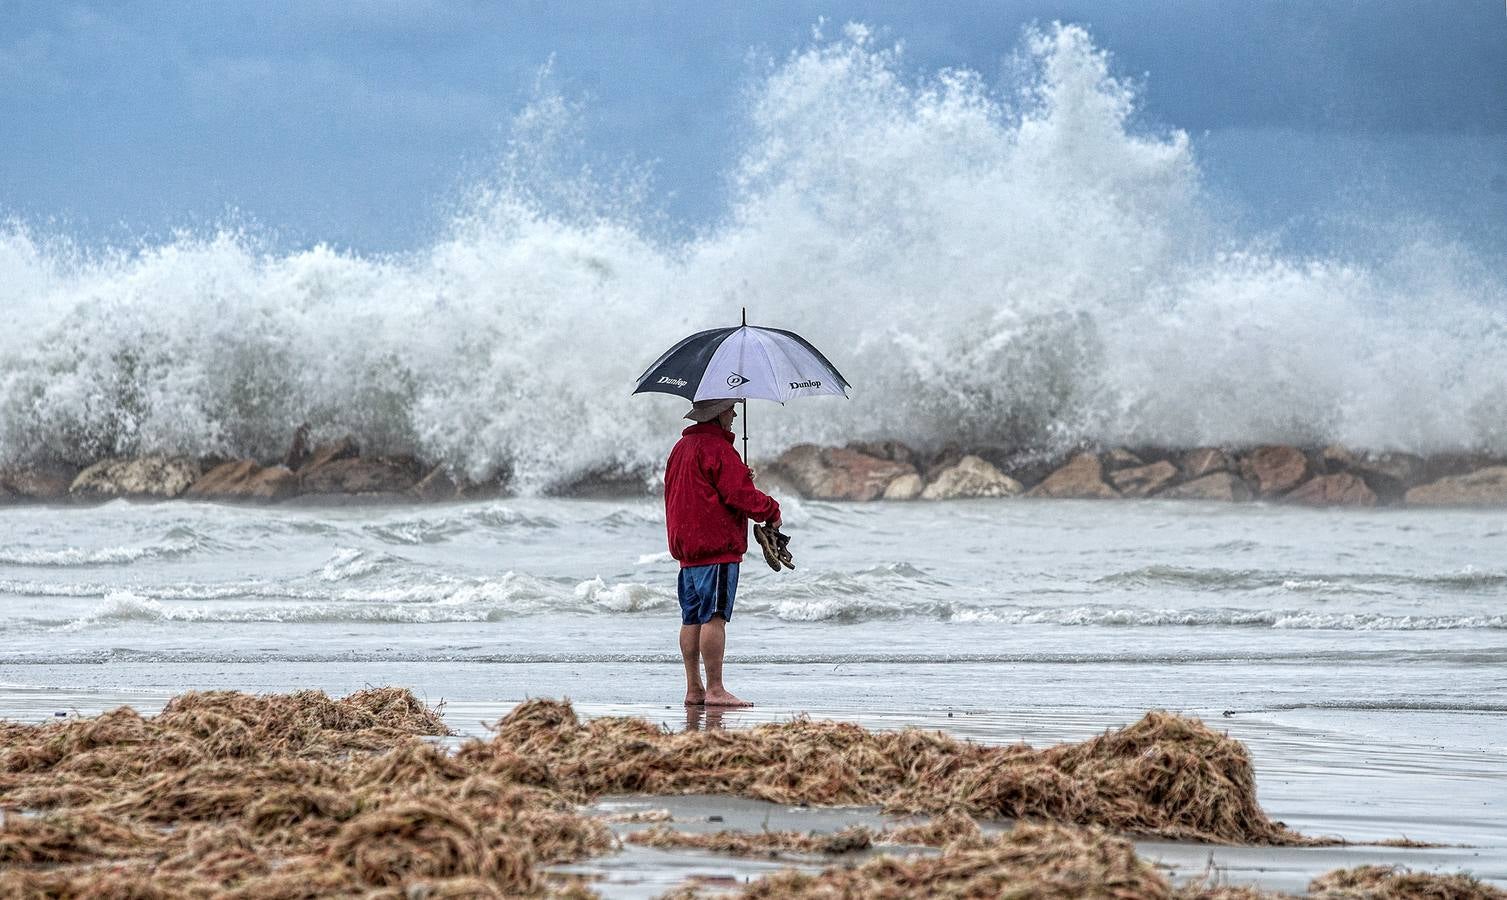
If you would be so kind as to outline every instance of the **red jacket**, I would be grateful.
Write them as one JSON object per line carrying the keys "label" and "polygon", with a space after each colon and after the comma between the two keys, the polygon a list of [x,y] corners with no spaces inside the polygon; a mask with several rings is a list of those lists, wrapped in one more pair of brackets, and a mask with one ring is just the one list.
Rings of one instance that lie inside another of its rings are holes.
{"label": "red jacket", "polygon": [[714,422],[687,427],[669,455],[665,477],[665,503],[669,550],[683,568],[740,561],[747,551],[748,521],[768,522],[780,518],[779,503],[753,486],[751,472],[733,446],[734,435]]}

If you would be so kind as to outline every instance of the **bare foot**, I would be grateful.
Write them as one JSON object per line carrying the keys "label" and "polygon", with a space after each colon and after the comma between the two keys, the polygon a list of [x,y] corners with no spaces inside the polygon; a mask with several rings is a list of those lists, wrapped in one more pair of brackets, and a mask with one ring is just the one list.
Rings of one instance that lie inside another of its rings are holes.
{"label": "bare foot", "polygon": [[753,706],[751,702],[740,699],[723,689],[710,689],[705,693],[704,703],[709,707],[715,706],[724,707],[742,707]]}
{"label": "bare foot", "polygon": [[698,706],[705,703],[705,691],[698,691],[688,690],[684,702],[686,706]]}

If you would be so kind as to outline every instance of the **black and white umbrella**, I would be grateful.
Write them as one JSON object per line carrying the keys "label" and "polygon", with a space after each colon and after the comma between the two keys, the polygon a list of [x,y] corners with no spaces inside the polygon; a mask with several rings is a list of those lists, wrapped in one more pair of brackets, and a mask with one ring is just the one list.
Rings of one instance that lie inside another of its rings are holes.
{"label": "black and white umbrella", "polygon": [[[849,384],[825,356],[801,336],[786,330],[743,325],[702,331],[685,338],[669,349],[639,377],[633,394],[653,392],[675,394],[693,402],[710,399],[767,399],[783,404],[794,398],[826,395],[847,396]],[[747,422],[745,401],[744,444],[747,458]]]}

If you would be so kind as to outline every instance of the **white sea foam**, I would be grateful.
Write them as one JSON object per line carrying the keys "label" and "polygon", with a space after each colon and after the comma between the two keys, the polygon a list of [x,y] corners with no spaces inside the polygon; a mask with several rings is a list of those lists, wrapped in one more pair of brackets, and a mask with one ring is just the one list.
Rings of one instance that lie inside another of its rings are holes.
{"label": "white sea foam", "polygon": [[14,548],[0,551],[0,565],[43,567],[80,567],[130,564],[141,560],[168,558],[189,553],[200,545],[193,537],[179,537],[151,543],[91,548],[38,549]]}
{"label": "white sea foam", "polygon": [[331,558],[320,570],[319,577],[322,581],[335,582],[356,579],[370,574],[380,569],[385,561],[382,556],[369,553],[358,548],[337,548]]}
{"label": "white sea foam", "polygon": [[[570,104],[546,96],[520,116],[497,176],[479,184],[443,239],[402,257],[363,257],[322,247],[278,255],[240,232],[185,236],[137,250],[91,254],[19,224],[0,228],[0,300],[13,324],[0,335],[0,456],[87,458],[145,451],[277,455],[293,422],[310,420],[322,436],[354,431],[371,447],[452,461],[477,476],[509,468],[526,491],[602,468],[657,473],[682,407],[667,397],[626,397],[632,378],[665,346],[689,330],[734,321],[744,305],[753,320],[795,328],[823,347],[855,386],[854,399],[752,409],[756,456],[802,441],[889,435],[925,445],[947,440],[1049,444],[1089,439],[1168,444],[1335,440],[1377,449],[1507,448],[1507,280],[1426,226],[1338,258],[1287,258],[1221,223],[1202,187],[1195,154],[1183,132],[1138,127],[1134,92],[1078,26],[1030,32],[1011,80],[997,88],[976,72],[950,70],[912,78],[901,55],[856,26],[776,63],[748,95],[746,143],[731,173],[727,218],[695,239],[666,243],[639,222],[640,181],[619,189],[562,172],[552,150],[569,131]],[[391,539],[427,539],[421,525]]]}
{"label": "white sea foam", "polygon": [[574,593],[577,600],[582,601],[590,607],[612,612],[633,612],[670,606],[676,600],[669,591],[640,583],[621,583],[609,584],[600,577],[577,584]]}

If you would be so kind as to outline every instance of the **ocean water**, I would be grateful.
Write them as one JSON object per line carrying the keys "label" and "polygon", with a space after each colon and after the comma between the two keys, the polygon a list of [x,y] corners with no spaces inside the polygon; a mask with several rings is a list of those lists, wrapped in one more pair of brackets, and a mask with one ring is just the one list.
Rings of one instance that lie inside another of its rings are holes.
{"label": "ocean water", "polygon": [[[795,538],[797,570],[775,573],[751,556],[743,571],[732,652],[741,660],[764,663],[886,663],[1078,669],[1106,666],[1138,673],[1115,688],[1126,706],[1166,705],[1221,710],[1336,708],[1507,713],[1507,570],[1498,551],[1507,529],[1496,511],[1308,511],[1258,505],[1002,501],[850,505],[785,499],[786,519]],[[13,674],[39,664],[110,668],[118,663],[402,662],[509,666],[587,660],[656,666],[675,659],[675,564],[666,551],[660,502],[520,498],[479,504],[355,509],[113,503],[93,508],[19,507],[5,510],[0,562],[0,665]],[[1241,671],[1240,678],[1184,680],[1177,672],[1217,666]],[[1106,687],[1088,680],[1086,697],[1058,696],[1060,704],[1103,703]],[[635,684],[597,692],[603,701],[644,700]]]}

